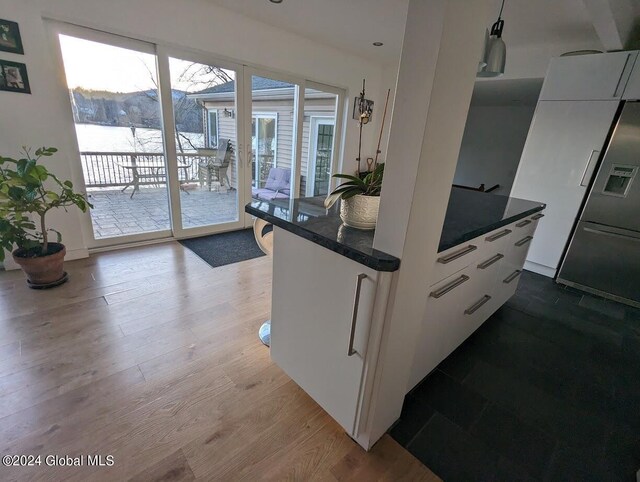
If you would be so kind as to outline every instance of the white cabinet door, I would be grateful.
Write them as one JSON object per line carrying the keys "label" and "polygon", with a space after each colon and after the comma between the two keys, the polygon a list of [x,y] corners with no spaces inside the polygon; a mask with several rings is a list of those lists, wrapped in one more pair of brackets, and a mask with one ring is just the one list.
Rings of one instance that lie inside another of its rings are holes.
{"label": "white cabinet door", "polygon": [[557,269],[563,252],[595,168],[618,106],[618,101],[543,101],[538,103],[534,117],[525,145],[516,177],[511,192],[511,196],[546,203],[545,217],[540,219],[535,238],[532,243],[527,260],[553,271]]}
{"label": "white cabinet door", "polygon": [[551,60],[541,92],[539,100],[603,100],[620,99],[637,55],[636,51],[621,52],[578,56],[558,57]]}
{"label": "white cabinet door", "polygon": [[626,86],[625,90],[623,94],[623,99],[628,100],[640,100],[640,59],[636,59],[634,66]]}
{"label": "white cabinet door", "polygon": [[[361,383],[378,274],[377,272],[336,253],[275,226],[274,233],[273,277],[271,328],[271,358],[350,434],[354,435],[354,426],[361,393]],[[355,353],[349,356],[348,352],[357,279],[361,273],[367,276],[362,280],[353,343]]]}

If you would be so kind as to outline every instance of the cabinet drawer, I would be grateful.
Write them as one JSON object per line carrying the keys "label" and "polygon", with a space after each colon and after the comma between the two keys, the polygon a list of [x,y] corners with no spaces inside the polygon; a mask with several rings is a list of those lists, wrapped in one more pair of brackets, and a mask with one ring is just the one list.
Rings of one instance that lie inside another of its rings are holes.
{"label": "cabinet drawer", "polygon": [[532,235],[535,231],[538,223],[541,218],[545,215],[541,213],[537,213],[536,215],[530,216],[512,224],[514,233],[513,234],[513,238],[518,238],[518,240],[527,235]]}
{"label": "cabinet drawer", "polygon": [[484,323],[503,303],[499,293],[494,288],[488,293],[483,290],[473,292],[474,296],[469,296],[463,310],[463,315],[460,320],[460,331],[456,340],[454,340],[455,344],[454,349],[458,346]]}
{"label": "cabinet drawer", "polygon": [[472,240],[439,253],[434,267],[431,280],[433,285],[437,284],[444,280],[453,274],[474,263],[482,256],[485,244],[483,237],[479,237]]}
{"label": "cabinet drawer", "polygon": [[460,301],[466,299],[468,287],[471,280],[472,267],[469,267],[437,283],[428,289],[426,294],[428,298],[420,334],[416,346],[410,381],[410,388],[416,385],[444,359],[455,348],[450,345],[451,334],[463,313]]}
{"label": "cabinet drawer", "polygon": [[533,232],[529,233],[524,233],[520,234],[517,238],[514,238],[514,242],[510,249],[508,257],[509,261],[513,263],[517,267],[522,267],[524,264],[530,246],[534,238]]}

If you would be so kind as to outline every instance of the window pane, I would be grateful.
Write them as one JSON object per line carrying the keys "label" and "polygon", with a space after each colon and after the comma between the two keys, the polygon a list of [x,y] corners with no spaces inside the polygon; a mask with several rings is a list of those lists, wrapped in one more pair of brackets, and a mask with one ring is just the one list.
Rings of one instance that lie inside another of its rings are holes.
{"label": "window pane", "polygon": [[293,152],[295,126],[294,109],[295,85],[289,83],[262,77],[252,76],[252,196],[257,199],[269,200],[276,199],[287,199],[292,195],[291,182],[291,174],[293,166],[294,150]]}
{"label": "window pane", "polygon": [[335,121],[337,102],[337,95],[319,90],[307,88],[305,92],[305,112],[303,128],[302,163],[301,178],[300,177],[301,188],[300,192],[307,196],[326,196],[329,190],[333,159],[333,150],[335,135]]}
{"label": "window pane", "polygon": [[162,123],[157,86],[156,60],[154,55],[60,34],[60,43],[73,112],[85,183],[90,202],[94,205],[91,214],[94,238],[101,239],[170,229],[165,160],[162,131]]}
{"label": "window pane", "polygon": [[175,122],[182,223],[183,229],[231,222],[239,220],[238,197],[238,176],[236,158],[237,146],[236,119],[236,72],[219,67],[175,58],[169,58]]}

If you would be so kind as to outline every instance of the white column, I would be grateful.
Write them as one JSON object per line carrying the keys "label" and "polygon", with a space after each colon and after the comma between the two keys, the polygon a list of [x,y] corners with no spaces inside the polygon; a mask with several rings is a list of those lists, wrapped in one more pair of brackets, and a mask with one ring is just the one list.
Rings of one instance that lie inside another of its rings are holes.
{"label": "white column", "polygon": [[487,0],[410,0],[390,133],[386,169],[374,247],[401,257],[401,266],[395,280],[395,289],[388,307],[371,409],[367,417],[369,430],[373,440],[384,433],[399,416],[406,391],[417,338],[425,309],[429,277],[436,255],[462,138],[484,36]]}

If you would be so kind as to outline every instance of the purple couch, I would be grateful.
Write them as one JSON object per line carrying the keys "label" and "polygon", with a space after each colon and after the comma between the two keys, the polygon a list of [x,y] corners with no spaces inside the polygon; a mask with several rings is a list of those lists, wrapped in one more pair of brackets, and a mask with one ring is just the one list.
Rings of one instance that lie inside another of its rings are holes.
{"label": "purple couch", "polygon": [[268,201],[275,199],[288,199],[290,196],[290,185],[291,169],[283,168],[271,168],[268,175],[264,188],[252,188],[252,197],[256,199]]}

